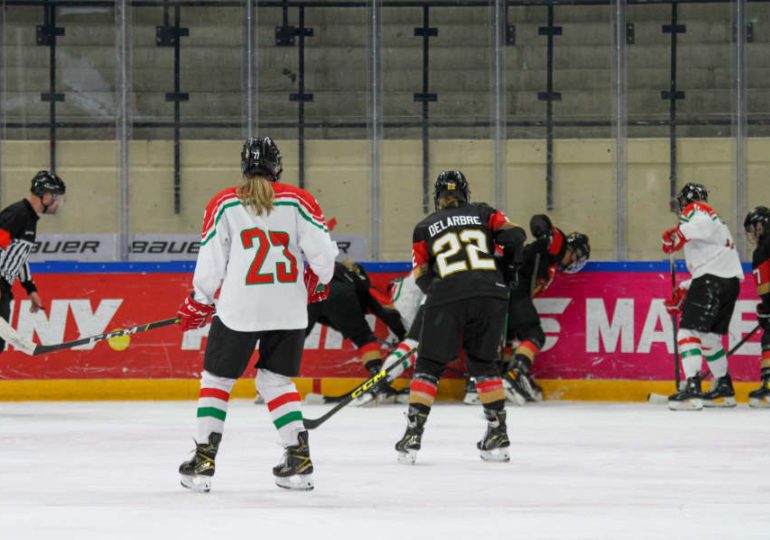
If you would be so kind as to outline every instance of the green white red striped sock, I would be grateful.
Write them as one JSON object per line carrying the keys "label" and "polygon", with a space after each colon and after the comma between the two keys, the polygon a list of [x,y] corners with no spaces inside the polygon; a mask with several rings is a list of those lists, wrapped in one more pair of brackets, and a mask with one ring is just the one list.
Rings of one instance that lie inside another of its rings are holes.
{"label": "green white red striped sock", "polygon": [[197,442],[202,443],[207,442],[211,432],[223,433],[230,395],[235,379],[223,378],[204,371],[201,380],[201,385],[198,402],[197,419]]}
{"label": "green white red striped sock", "polygon": [[687,331],[680,330],[679,333],[678,345],[680,354],[682,361],[683,370],[686,378],[690,378],[699,373],[703,361],[702,352],[702,346],[701,339]]}
{"label": "green white red striped sock", "polygon": [[305,430],[301,410],[301,397],[290,378],[264,369],[259,369],[256,380],[256,385],[259,392],[264,398],[272,420],[285,447],[298,444],[297,434]]}
{"label": "green white red striped sock", "polygon": [[723,347],[719,346],[716,348],[708,348],[704,346],[703,349],[703,354],[708,364],[709,369],[714,376],[715,379],[723,377],[728,373],[728,363],[726,354]]}

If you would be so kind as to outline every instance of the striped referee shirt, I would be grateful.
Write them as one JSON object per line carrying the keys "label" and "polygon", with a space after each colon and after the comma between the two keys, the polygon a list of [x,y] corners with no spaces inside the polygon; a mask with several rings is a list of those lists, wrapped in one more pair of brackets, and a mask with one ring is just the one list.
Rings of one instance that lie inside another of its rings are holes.
{"label": "striped referee shirt", "polygon": [[36,287],[33,281],[29,266],[28,259],[36,241],[36,229],[39,216],[28,200],[24,199],[7,207],[0,212],[0,277],[11,287],[17,278],[28,293],[36,291]]}

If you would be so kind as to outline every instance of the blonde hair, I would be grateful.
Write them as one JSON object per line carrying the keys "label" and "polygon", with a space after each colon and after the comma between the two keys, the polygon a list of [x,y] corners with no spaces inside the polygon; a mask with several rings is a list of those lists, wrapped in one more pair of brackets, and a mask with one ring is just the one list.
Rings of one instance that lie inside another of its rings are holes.
{"label": "blonde hair", "polygon": [[259,215],[263,213],[269,214],[273,208],[274,192],[271,182],[266,178],[262,176],[256,176],[248,177],[244,176],[244,183],[237,188],[237,195],[244,205],[253,207],[255,213]]}

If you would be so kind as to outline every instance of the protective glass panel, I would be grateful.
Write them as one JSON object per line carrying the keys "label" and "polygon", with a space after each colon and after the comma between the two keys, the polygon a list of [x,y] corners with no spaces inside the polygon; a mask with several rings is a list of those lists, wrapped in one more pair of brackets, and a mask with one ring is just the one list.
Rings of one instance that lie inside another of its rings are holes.
{"label": "protective glass panel", "polygon": [[468,179],[474,201],[493,202],[495,176],[491,82],[493,62],[494,11],[492,7],[459,3],[455,5],[427,6],[420,8],[384,7],[382,49],[384,131],[382,177],[382,207],[388,209],[383,218],[383,259],[405,260],[410,257],[412,231],[417,222],[433,210],[433,184],[438,173],[445,169],[460,169]]}
{"label": "protective glass panel", "polygon": [[[117,216],[118,190],[115,126],[116,102],[115,97],[116,63],[113,7],[82,2],[75,6],[37,6],[3,5],[2,36],[2,118],[4,126],[2,164],[2,206],[15,202],[28,194],[31,179],[37,170],[54,170],[68,186],[65,202],[54,216],[44,216],[38,227],[38,239],[44,247],[29,260],[77,259],[82,260],[114,260],[116,256],[115,236],[119,227]],[[87,203],[89,212],[79,211]],[[65,246],[63,232],[70,243]]]}
{"label": "protective glass panel", "polygon": [[179,4],[160,7],[139,4],[132,7],[130,70],[133,92],[130,118],[133,130],[131,149],[130,230],[132,234],[132,260],[195,260],[195,244],[200,233],[203,209],[219,190],[240,183],[240,152],[249,121],[244,112],[246,40],[245,6],[224,2],[220,6]]}

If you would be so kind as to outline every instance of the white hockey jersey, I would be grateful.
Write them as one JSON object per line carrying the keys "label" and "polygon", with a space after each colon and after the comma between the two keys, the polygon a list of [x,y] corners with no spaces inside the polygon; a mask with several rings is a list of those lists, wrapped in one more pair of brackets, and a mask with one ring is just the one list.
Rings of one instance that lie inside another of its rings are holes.
{"label": "white hockey jersey", "polygon": [[257,215],[252,207],[244,205],[237,195],[235,187],[223,190],[210,201],[205,212],[201,244],[193,279],[194,299],[205,304],[213,304],[216,291],[221,290],[216,304],[216,314],[228,328],[238,331],[256,331],[305,328],[307,324],[307,292],[303,279],[304,260],[324,284],[332,279],[338,249],[336,243],[331,240],[325,220],[316,199],[303,189],[280,183],[273,183],[275,197],[272,211],[268,214]]}
{"label": "white hockey jersey", "polygon": [[684,253],[687,266],[693,278],[709,274],[725,278],[737,277],[743,280],[743,272],[738,254],[729,229],[715,211],[707,204],[703,202],[695,202],[688,205],[681,213],[679,228],[687,241],[684,247]]}

